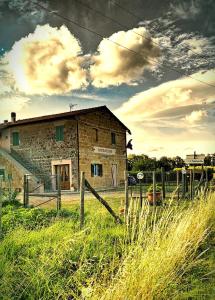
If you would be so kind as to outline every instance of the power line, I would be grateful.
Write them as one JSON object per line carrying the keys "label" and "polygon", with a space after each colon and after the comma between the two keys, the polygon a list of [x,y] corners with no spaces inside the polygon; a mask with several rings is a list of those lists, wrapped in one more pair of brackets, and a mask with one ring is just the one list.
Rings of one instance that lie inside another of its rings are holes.
{"label": "power line", "polygon": [[141,56],[141,57],[146,59],[146,61],[150,61],[154,63],[154,62],[158,64],[164,69],[168,69],[177,73],[183,76],[184,76],[188,77],[192,79],[208,86],[213,87],[215,88],[215,85],[213,85],[207,82],[195,78],[190,75],[187,75],[180,71],[172,67],[168,66],[167,66],[164,64],[162,65],[155,60],[151,58],[147,58],[143,56],[139,53],[134,50],[127,47],[117,42],[105,37],[101,34],[78,23],[62,15],[57,12],[53,11],[34,1],[33,3],[37,6],[46,11],[50,12],[54,15],[55,15],[64,20],[68,22],[72,23],[77,26],[83,29],[100,37],[101,38],[105,39],[114,44],[129,51],[134,54]]}
{"label": "power line", "polygon": [[[114,5],[118,7],[122,10],[126,12],[128,14],[134,17],[139,21],[141,20],[140,16],[138,16],[132,12],[130,11],[126,8],[122,6],[116,2],[115,1],[111,1]],[[195,54],[199,54],[199,53],[195,51],[191,48],[187,45],[189,44],[184,43],[185,47],[189,50]],[[155,20],[150,23],[152,23],[156,22],[156,20]]]}
{"label": "power line", "polygon": [[[116,24],[120,26],[124,29],[129,30],[131,29],[126,25],[125,25],[120,22],[96,9],[80,0],[73,0],[75,1],[82,5],[82,6],[87,8],[88,9],[93,11],[107,19],[108,19]],[[151,36],[146,34],[141,34],[134,30],[133,29],[133,33],[144,38],[152,43],[157,46],[160,47],[160,44],[151,38]],[[128,13],[130,12],[126,9],[122,7],[114,1],[113,0],[113,4],[124,10]],[[198,54],[198,53],[194,51],[190,48],[188,46],[186,43],[184,43],[188,50],[192,51],[194,54]],[[209,64],[210,64],[209,60],[208,63]],[[151,21],[154,22],[156,21]]]}

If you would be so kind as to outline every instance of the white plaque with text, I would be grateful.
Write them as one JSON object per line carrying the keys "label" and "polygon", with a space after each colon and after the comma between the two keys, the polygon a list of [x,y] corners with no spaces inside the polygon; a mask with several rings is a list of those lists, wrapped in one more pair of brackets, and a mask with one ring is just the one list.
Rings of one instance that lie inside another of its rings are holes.
{"label": "white plaque with text", "polygon": [[99,147],[94,147],[94,153],[102,154],[107,155],[115,155],[116,153],[116,149],[107,148]]}

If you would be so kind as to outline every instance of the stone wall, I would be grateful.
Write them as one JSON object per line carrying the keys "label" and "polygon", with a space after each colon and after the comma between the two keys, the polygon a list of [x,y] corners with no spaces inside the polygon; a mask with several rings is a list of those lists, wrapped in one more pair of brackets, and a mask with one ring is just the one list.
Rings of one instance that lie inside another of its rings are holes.
{"label": "stone wall", "polygon": [[20,191],[23,187],[23,179],[25,172],[24,172],[13,163],[1,155],[0,156],[0,169],[4,169],[5,171],[5,179],[6,179],[3,183],[3,187],[7,187],[8,181],[7,182],[8,175],[11,176],[12,176],[12,187],[15,189],[19,189]]}
{"label": "stone wall", "polygon": [[10,151],[10,129],[3,129],[5,130],[1,130],[0,133],[0,148],[1,148],[7,151]]}
{"label": "stone wall", "polygon": [[[79,189],[79,172],[84,171],[89,182],[96,188],[113,186],[113,180],[112,171],[113,165],[117,165],[117,185],[123,183],[124,177],[124,172],[126,169],[126,128],[110,113],[105,109],[96,112],[84,114],[77,116],[73,119],[38,123],[22,125],[18,125],[10,128],[10,136],[12,144],[12,136],[13,132],[19,132],[20,145],[16,146],[10,145],[12,154],[17,156],[17,160],[21,157],[23,166],[34,174],[45,174],[49,175],[53,173],[54,167],[54,162],[66,161],[71,160],[71,189]],[[91,176],[91,164],[102,164],[103,172],[102,176]],[[64,140],[58,142],[55,137],[56,133],[56,126],[64,125]],[[94,147],[98,147],[106,149],[112,149],[113,153],[109,154],[105,153],[101,154],[96,152]],[[116,144],[112,144],[111,139],[111,132],[115,133],[116,137]],[[29,163],[29,169],[23,162]],[[96,129],[98,134],[98,140],[96,140]],[[35,170],[30,169],[30,166],[33,166]]]}
{"label": "stone wall", "polygon": [[[96,112],[81,116],[79,122],[79,140],[80,158],[79,162],[80,166],[80,171],[84,171],[87,180],[91,183],[93,187],[109,187],[113,186],[112,171],[112,165],[115,164],[117,165],[117,185],[123,183],[124,179],[124,172],[126,169],[126,131],[124,127],[110,114],[105,112]],[[103,177],[98,176],[94,177],[91,176],[91,164],[102,164],[103,172]],[[113,155],[101,154],[95,153],[94,147],[100,147],[110,149],[115,149],[115,154]],[[116,144],[112,146],[111,139],[111,132],[116,133]],[[95,129],[97,129],[98,137],[98,141],[96,141],[96,136]]]}
{"label": "stone wall", "polygon": [[[51,174],[52,170],[51,162],[54,160],[66,160],[71,159],[72,163],[72,170],[70,170],[72,177],[72,183],[77,187],[78,183],[77,176],[78,171],[77,150],[77,122],[74,120],[60,120],[62,121],[50,122],[46,122],[34,124],[31,124],[13,127],[11,130],[11,136],[13,132],[19,132],[20,140],[20,146],[15,146],[11,145],[11,150],[16,153],[25,161],[29,162],[29,164],[34,166],[36,171],[42,174]],[[56,141],[55,137],[56,131],[56,126],[60,125],[64,125],[64,141]]]}

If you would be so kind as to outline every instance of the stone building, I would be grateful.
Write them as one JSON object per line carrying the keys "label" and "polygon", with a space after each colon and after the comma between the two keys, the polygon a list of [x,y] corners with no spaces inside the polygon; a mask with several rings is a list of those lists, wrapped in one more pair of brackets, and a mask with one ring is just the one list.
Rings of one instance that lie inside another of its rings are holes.
{"label": "stone building", "polygon": [[61,174],[61,190],[79,190],[80,172],[84,171],[86,177],[93,187],[97,188],[106,187],[116,187],[123,181],[127,158],[126,149],[126,132],[130,133],[129,129],[105,106],[98,107],[32,118],[20,120],[16,120],[16,114],[11,112],[11,122],[5,121],[0,126],[0,174],[3,177],[12,176],[14,188],[22,188],[23,175],[27,173],[35,177],[41,174],[50,175]]}

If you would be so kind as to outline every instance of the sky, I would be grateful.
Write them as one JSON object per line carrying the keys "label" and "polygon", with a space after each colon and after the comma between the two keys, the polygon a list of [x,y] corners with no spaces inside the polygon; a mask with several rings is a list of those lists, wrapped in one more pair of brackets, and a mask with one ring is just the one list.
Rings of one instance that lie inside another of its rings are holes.
{"label": "sky", "polygon": [[75,104],[73,110],[103,105],[107,105],[132,132],[133,153],[143,153],[153,157],[184,155],[195,152],[208,154],[215,152],[215,40],[215,2],[211,0],[108,0],[72,0],[52,1],[0,0],[0,121],[10,118],[10,112],[15,110],[18,119],[68,111],[70,104]]}

